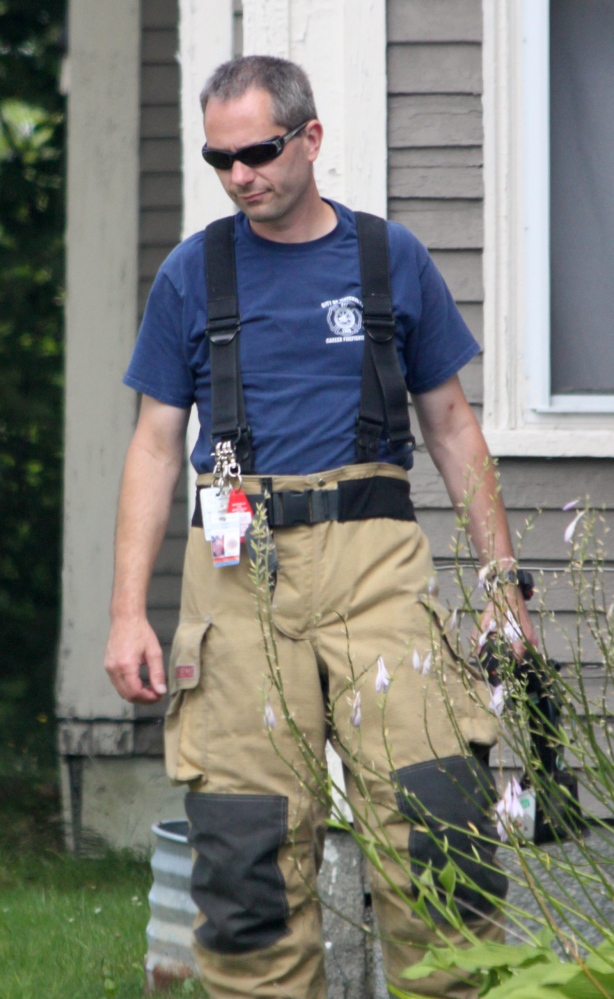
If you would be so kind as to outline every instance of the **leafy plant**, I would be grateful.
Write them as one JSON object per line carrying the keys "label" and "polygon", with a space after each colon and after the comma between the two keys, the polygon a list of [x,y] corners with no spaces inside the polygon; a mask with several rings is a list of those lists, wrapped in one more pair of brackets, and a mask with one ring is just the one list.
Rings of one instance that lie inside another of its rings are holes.
{"label": "leafy plant", "polygon": [[[379,873],[386,877],[391,863],[401,870],[397,881],[412,886],[404,893],[395,888],[396,895],[414,916],[419,916],[440,940],[404,976],[409,981],[456,968],[488,999],[584,999],[614,995],[614,878],[614,844],[610,824],[600,816],[614,814],[614,750],[606,700],[614,678],[614,601],[610,592],[605,541],[608,529],[603,514],[576,500],[564,507],[574,511],[560,542],[569,549],[569,567],[554,582],[568,584],[576,598],[575,632],[564,636],[567,648],[564,667],[530,646],[524,664],[514,662],[509,644],[517,635],[513,590],[495,573],[476,569],[471,558],[465,514],[459,514],[454,548],[459,605],[446,611],[431,597],[437,586],[429,582],[422,601],[432,609],[432,650],[412,665],[439,687],[453,726],[456,721],[441,656],[442,635],[453,650],[468,691],[480,709],[500,718],[499,743],[515,761],[515,777],[500,771],[500,799],[493,812],[499,835],[499,856],[513,887],[508,900],[486,899],[499,907],[493,918],[507,929],[509,944],[480,942],[458,912],[458,888],[462,885],[482,892],[459,863],[460,854],[450,848],[448,835],[436,839],[445,861],[437,870],[430,865],[417,875],[394,847],[370,803],[366,781],[361,788],[365,804],[358,833],[337,803],[351,806],[343,788],[336,786],[314,753],[286,703],[271,606],[272,579],[268,563],[270,546],[264,509],[258,511],[253,526],[252,576],[268,668],[264,690],[264,723],[276,752],[280,755],[273,701],[277,704],[300,752],[301,765],[285,757],[297,780],[333,812],[336,825],[347,830]],[[382,696],[382,737],[386,743],[386,707],[395,685],[382,658],[358,674],[351,657],[351,627],[341,620],[347,634],[348,680],[342,695],[352,704],[351,726],[361,730],[360,689],[369,681]],[[473,694],[471,679],[486,653],[495,664],[489,705]],[[329,719],[335,738],[354,763],[358,782],[371,766],[361,755],[359,739],[353,742],[335,727],[335,703]],[[548,606],[548,588],[543,575],[537,582],[538,613],[543,647],[547,650],[548,629],[559,625]],[[534,794],[546,844],[535,842],[525,821],[525,787]],[[588,641],[599,656],[602,688],[598,695],[590,688],[583,663]],[[478,596],[493,605],[493,625],[482,630]],[[457,628],[457,623],[474,627],[468,659]],[[419,825],[430,836],[438,821],[423,808]],[[464,946],[451,946],[444,925],[460,932]],[[570,766],[586,796],[580,810]],[[456,725],[459,754],[472,753]],[[388,986],[392,995],[411,998],[415,993]],[[495,842],[475,829],[475,844]],[[389,773],[394,773],[394,760],[389,752]],[[447,833],[458,831],[448,822]]]}
{"label": "leafy plant", "polygon": [[24,756],[34,755],[41,765],[54,759],[53,684],[58,622],[60,547],[63,348],[64,112],[64,99],[58,90],[65,10],[65,0],[4,0],[0,4],[0,615],[3,630],[0,646],[0,727],[5,741],[1,754],[3,784],[23,784],[24,772],[31,769]]}

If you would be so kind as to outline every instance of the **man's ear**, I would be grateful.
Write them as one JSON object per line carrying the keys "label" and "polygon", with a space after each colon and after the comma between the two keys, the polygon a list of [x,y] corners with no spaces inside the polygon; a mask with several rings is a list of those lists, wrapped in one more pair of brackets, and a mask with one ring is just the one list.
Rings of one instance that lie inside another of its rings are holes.
{"label": "man's ear", "polygon": [[314,162],[318,157],[323,139],[323,127],[320,121],[316,119],[312,119],[305,127],[304,134],[304,139],[307,145],[307,154],[309,162]]}

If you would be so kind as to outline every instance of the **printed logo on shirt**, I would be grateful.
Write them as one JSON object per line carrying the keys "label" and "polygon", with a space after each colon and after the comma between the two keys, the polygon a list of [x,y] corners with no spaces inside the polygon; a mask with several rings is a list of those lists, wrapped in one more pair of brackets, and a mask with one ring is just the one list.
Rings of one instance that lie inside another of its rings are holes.
{"label": "printed logo on shirt", "polygon": [[340,299],[328,301],[321,303],[321,307],[327,309],[327,322],[333,336],[327,338],[325,343],[350,342],[364,340],[364,333],[362,333],[362,303],[357,297],[348,296]]}

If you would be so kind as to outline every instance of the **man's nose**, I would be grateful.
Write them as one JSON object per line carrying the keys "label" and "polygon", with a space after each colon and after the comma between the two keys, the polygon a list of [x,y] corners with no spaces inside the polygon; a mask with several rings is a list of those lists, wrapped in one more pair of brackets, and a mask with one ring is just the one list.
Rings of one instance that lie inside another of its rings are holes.
{"label": "man's nose", "polygon": [[254,180],[255,174],[254,170],[236,159],[233,163],[231,171],[231,181],[238,187],[242,187],[248,185]]}

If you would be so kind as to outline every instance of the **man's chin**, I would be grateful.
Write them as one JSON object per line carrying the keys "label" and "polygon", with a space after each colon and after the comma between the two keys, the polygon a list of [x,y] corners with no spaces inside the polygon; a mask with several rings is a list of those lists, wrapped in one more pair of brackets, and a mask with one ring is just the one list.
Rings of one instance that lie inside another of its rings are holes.
{"label": "man's chin", "polygon": [[271,222],[276,221],[284,215],[284,211],[279,206],[256,202],[254,203],[244,203],[240,206],[248,219],[255,222]]}

